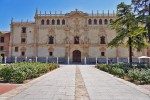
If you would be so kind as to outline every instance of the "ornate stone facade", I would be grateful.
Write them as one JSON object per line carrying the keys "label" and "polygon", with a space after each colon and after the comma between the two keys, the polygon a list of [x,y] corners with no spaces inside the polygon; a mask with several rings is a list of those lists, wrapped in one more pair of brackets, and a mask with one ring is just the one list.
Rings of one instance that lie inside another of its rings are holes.
{"label": "ornate stone facade", "polygon": [[[108,25],[109,24],[116,18],[114,13],[112,14],[91,14],[85,13],[81,11],[76,10],[69,13],[63,14],[44,14],[38,13],[38,10],[36,10],[35,18],[35,22],[16,22],[12,21],[11,25],[10,46],[10,52],[9,57],[14,57],[16,56],[21,58],[26,57],[33,58],[37,57],[42,60],[42,58],[45,59],[45,57],[50,58],[54,58],[58,57],[65,60],[64,61],[69,57],[70,61],[71,62],[84,62],[86,56],[87,61],[92,62],[92,59],[98,58],[100,62],[103,61],[99,59],[102,59],[107,58],[111,59],[115,62],[117,58],[117,57],[122,58],[127,58],[128,56],[128,48],[123,47],[113,48],[108,48],[107,43],[111,41],[116,35],[115,31],[110,29]],[[142,55],[146,55],[146,49],[142,52],[138,52],[134,50],[133,53],[133,57],[136,58]],[[18,51],[16,50],[18,47]]]}

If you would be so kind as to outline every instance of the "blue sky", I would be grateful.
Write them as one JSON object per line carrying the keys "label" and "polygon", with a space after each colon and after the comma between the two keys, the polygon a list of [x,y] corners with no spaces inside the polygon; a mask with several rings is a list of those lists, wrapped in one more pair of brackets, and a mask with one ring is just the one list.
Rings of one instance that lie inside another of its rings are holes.
{"label": "blue sky", "polygon": [[0,0],[0,31],[9,31],[10,29],[10,23],[12,16],[14,19],[14,21],[22,21],[20,20],[26,21],[27,19],[30,21],[34,21],[35,8],[36,9],[37,7],[40,12],[41,10],[43,14],[45,11],[50,12],[50,10],[51,10],[53,14],[56,10],[58,14],[61,10],[63,14],[64,13],[72,11],[76,9],[76,8],[82,11],[89,13],[93,12],[92,11],[96,13],[98,9],[101,13],[103,9],[106,13],[109,9],[112,13],[114,9],[116,12],[116,5],[120,3],[120,2],[124,2],[128,4],[130,4],[131,0]]}

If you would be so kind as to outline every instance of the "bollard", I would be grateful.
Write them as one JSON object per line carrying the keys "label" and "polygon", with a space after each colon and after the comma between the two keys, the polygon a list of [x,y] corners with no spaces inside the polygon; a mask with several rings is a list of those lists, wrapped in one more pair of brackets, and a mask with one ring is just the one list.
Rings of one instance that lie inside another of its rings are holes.
{"label": "bollard", "polygon": [[7,62],[6,63],[7,58],[5,55],[5,57],[5,65]]}
{"label": "bollard", "polygon": [[36,63],[37,61],[37,55],[36,57]]}
{"label": "bollard", "polygon": [[68,65],[69,63],[69,55],[68,57]]}
{"label": "bollard", "polygon": [[58,63],[58,56],[57,58],[57,65]]}
{"label": "bollard", "polygon": [[84,60],[85,62],[86,65],[86,56]]}
{"label": "bollard", "polygon": [[15,55],[15,63],[17,63],[17,57]]}
{"label": "bollard", "polygon": [[98,62],[97,61],[97,56],[96,59],[96,66]]}

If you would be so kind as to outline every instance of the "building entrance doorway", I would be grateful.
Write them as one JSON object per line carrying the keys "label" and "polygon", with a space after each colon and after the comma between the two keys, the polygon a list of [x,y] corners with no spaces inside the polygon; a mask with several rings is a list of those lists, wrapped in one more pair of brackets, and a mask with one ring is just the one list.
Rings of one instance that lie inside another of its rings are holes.
{"label": "building entrance doorway", "polygon": [[74,52],[73,50],[73,62],[81,62],[81,52],[79,50],[75,50]]}

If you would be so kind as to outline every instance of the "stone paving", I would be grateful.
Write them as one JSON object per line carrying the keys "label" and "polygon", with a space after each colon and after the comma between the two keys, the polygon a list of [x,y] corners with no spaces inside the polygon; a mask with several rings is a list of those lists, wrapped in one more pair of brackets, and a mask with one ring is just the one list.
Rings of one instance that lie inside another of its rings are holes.
{"label": "stone paving", "polygon": [[[97,69],[90,65],[61,65],[61,67],[43,76],[28,83],[27,84],[0,96],[0,100],[150,100],[150,92],[142,88],[131,83],[118,78],[114,77],[111,75]],[[83,93],[82,95],[78,95],[77,91]],[[80,87],[84,89],[78,90],[76,89]],[[87,98],[84,99],[84,94]]]}
{"label": "stone paving", "polygon": [[111,75],[99,70],[95,68],[89,67],[83,66],[85,67],[80,67],[80,70],[85,83],[85,85],[87,89],[90,99],[91,100],[150,100],[150,96],[149,91],[145,90],[142,89],[137,86],[123,80],[116,78]]}

